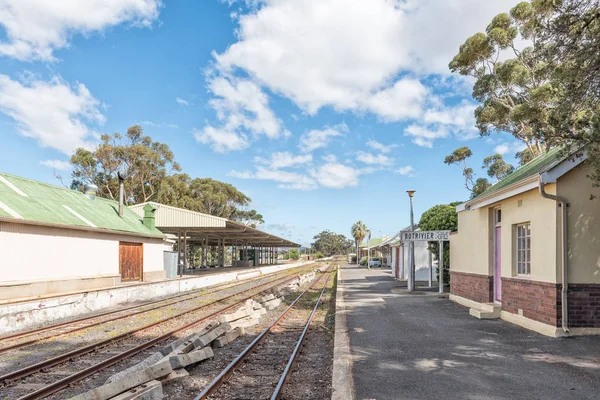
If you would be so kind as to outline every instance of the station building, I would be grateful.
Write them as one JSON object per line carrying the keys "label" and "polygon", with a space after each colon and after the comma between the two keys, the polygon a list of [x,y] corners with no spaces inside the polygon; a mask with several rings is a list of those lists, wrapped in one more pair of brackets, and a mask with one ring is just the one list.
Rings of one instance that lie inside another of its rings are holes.
{"label": "station building", "polygon": [[119,207],[118,202],[98,197],[93,193],[85,194],[81,192],[0,172],[0,300],[19,298],[115,286],[124,281],[134,281],[160,279],[164,278],[163,255],[165,235],[155,228],[151,211],[147,219],[141,218],[126,207]]}
{"label": "station building", "polygon": [[497,317],[550,336],[558,336],[600,333],[600,189],[593,186],[588,176],[592,169],[586,164],[587,154],[583,151],[570,157],[561,157],[560,149],[555,149],[523,166],[480,195],[458,206],[458,232],[451,234],[450,249],[451,299],[471,308],[471,315],[490,318]]}

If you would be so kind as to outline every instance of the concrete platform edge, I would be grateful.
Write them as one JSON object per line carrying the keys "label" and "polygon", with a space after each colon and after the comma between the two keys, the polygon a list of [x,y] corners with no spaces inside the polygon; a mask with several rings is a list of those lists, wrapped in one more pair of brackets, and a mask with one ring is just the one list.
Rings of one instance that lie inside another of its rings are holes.
{"label": "concrete platform edge", "polygon": [[338,265],[337,274],[336,307],[335,322],[334,347],[332,379],[332,400],[350,400],[354,399],[354,385],[352,371],[352,360],[350,352],[350,346],[347,323],[343,289],[342,282],[341,270]]}
{"label": "concrete platform edge", "polygon": [[161,296],[166,296],[204,288],[219,284],[249,279],[261,275],[266,275],[286,269],[293,268],[314,263],[314,261],[258,267],[248,271],[225,271],[221,274],[216,274],[157,282],[148,282],[143,284],[110,288],[106,289],[52,297],[48,299],[37,299],[30,301],[2,305],[0,315],[0,336],[50,323],[58,319],[77,317],[90,313],[124,304],[142,301],[149,301]]}

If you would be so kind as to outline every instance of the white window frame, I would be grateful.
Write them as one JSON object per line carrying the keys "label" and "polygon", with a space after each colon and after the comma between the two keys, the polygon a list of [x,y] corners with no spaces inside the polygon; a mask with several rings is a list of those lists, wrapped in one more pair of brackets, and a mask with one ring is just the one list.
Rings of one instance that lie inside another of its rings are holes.
{"label": "white window frame", "polygon": [[515,225],[515,256],[516,274],[520,276],[531,276],[531,222],[526,222]]}

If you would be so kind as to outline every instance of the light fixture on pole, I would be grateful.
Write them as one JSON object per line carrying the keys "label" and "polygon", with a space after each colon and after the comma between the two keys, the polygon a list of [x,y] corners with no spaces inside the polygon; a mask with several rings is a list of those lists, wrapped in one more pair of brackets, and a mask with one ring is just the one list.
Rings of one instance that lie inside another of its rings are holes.
{"label": "light fixture on pole", "polygon": [[[410,260],[409,265],[410,269],[408,278],[408,291],[413,291],[415,287],[415,264],[414,245],[414,241],[410,241],[410,247],[409,254]],[[414,223],[413,202],[413,198],[416,191],[414,190],[406,190],[410,200],[410,231],[414,233]]]}

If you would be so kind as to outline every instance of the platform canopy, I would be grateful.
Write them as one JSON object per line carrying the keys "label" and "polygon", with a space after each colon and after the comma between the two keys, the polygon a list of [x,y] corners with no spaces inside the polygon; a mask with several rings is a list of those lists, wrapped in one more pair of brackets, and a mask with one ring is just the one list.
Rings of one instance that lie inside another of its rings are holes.
{"label": "platform canopy", "polygon": [[186,237],[188,242],[207,240],[206,245],[218,245],[224,241],[227,245],[244,245],[254,247],[300,247],[300,245],[288,240],[231,220],[202,213],[153,202],[148,202],[130,206],[130,209],[143,218],[144,214],[144,208],[148,203],[155,208],[155,225],[162,233]]}

